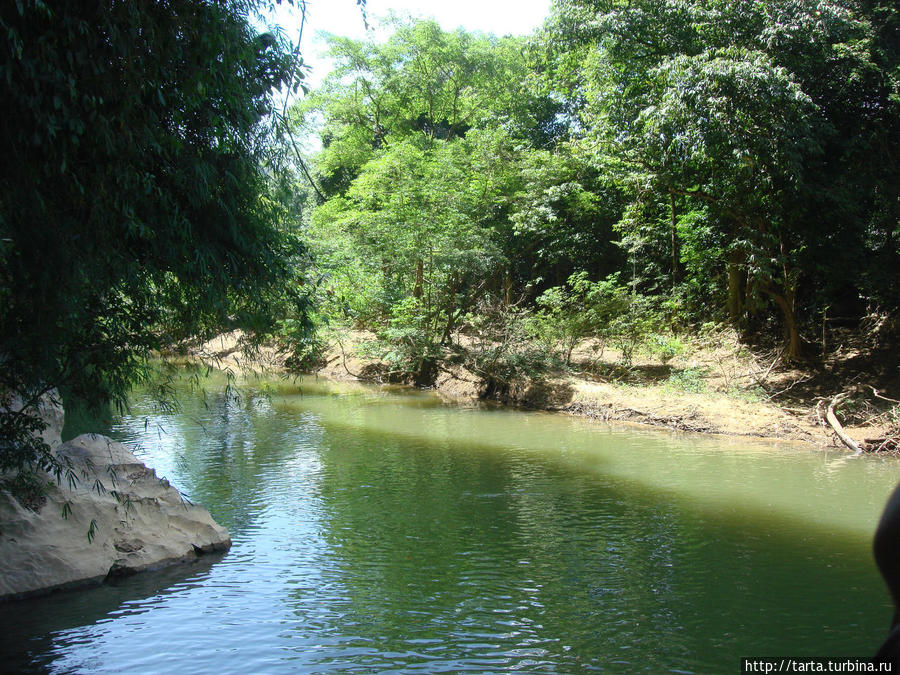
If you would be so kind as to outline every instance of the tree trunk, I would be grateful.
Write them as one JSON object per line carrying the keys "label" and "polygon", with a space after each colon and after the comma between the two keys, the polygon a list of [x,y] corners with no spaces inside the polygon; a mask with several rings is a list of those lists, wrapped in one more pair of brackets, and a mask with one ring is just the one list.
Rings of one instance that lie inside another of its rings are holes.
{"label": "tree trunk", "polygon": [[416,261],[415,284],[413,292],[414,298],[421,299],[423,294],[424,272],[423,260],[421,258]]}
{"label": "tree trunk", "polygon": [[670,233],[671,239],[671,272],[673,288],[681,280],[680,259],[680,255],[677,234],[677,221],[675,199],[674,193],[670,191],[671,225],[671,229]]}
{"label": "tree trunk", "polygon": [[455,271],[451,276],[450,285],[448,289],[447,319],[441,340],[441,344],[444,345],[449,343],[455,323],[456,315],[456,295],[459,284],[459,275]]}
{"label": "tree trunk", "polygon": [[742,265],[743,261],[740,252],[734,251],[729,254],[727,265],[728,287],[728,313],[732,324],[742,329],[745,317],[745,297],[746,275]]}
{"label": "tree trunk", "polygon": [[786,346],[786,358],[796,360],[801,356],[802,348],[795,315],[795,289],[788,287],[782,294],[771,282],[760,287],[764,292],[771,296],[781,310],[784,330],[784,335]]}

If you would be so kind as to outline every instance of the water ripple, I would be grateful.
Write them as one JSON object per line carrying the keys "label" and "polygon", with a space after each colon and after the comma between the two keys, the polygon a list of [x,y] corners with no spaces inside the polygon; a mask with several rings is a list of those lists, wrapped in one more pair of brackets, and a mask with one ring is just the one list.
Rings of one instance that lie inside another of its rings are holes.
{"label": "water ripple", "polygon": [[[174,417],[155,417],[137,401],[134,415],[118,424],[114,433],[141,446],[141,456],[229,527],[235,544],[226,555],[90,590],[34,600],[0,612],[6,640],[0,655],[18,669],[49,672],[310,673],[621,672],[712,672],[732,669],[740,653],[870,654],[888,617],[887,600],[869,560],[865,530],[895,475],[860,463],[815,470],[821,459],[801,452],[763,451],[663,435],[612,433],[607,426],[553,416],[442,407],[426,396],[394,397],[358,388],[336,396],[313,386],[297,397],[285,385],[270,397],[250,396],[239,402],[215,395]],[[784,494],[788,484],[802,495]]]}

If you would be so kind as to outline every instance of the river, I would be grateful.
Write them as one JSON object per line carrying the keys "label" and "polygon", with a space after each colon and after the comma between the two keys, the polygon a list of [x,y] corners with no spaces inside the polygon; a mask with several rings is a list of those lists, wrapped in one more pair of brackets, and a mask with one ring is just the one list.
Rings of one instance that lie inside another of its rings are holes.
{"label": "river", "polygon": [[179,413],[159,413],[148,398],[136,395],[130,414],[112,421],[106,432],[137,447],[136,454],[231,530],[234,546],[228,553],[88,589],[0,606],[1,657],[12,670],[55,673],[84,672],[171,673],[590,672],[739,672],[739,656],[869,656],[884,638],[891,614],[889,597],[871,559],[871,537],[881,508],[900,475],[900,462],[894,458],[858,457],[796,445],[669,433],[607,424],[558,414],[444,404],[433,394],[304,381],[250,383],[240,398],[231,397],[217,384],[187,397]]}

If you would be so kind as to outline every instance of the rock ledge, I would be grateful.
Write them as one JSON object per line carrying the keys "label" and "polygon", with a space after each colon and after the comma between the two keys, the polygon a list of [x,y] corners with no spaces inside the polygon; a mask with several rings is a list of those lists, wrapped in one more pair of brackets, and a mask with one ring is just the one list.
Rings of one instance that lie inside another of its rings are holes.
{"label": "rock ledge", "polygon": [[188,502],[164,479],[160,479],[125,446],[102,435],[86,434],[56,447],[54,451],[63,462],[70,464],[78,481],[72,486],[64,479],[58,486],[54,480],[48,489],[46,502],[36,511],[26,509],[6,491],[0,491],[0,601],[42,593],[72,586],[99,582],[111,575],[124,575],[196,558],[200,554],[230,548],[231,541],[227,530],[215,522],[206,509]]}

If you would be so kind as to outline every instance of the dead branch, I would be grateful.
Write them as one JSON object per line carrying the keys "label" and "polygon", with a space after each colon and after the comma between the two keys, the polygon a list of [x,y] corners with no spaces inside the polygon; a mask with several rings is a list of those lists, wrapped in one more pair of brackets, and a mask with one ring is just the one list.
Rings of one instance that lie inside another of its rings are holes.
{"label": "dead branch", "polygon": [[809,416],[811,413],[811,409],[797,408],[785,406],[778,406],[779,409],[791,413],[805,417]]}
{"label": "dead branch", "polygon": [[[877,453],[887,449],[895,452],[900,446],[900,437],[894,436],[890,436],[883,438],[865,439],[864,443],[868,451]],[[871,449],[878,443],[878,447],[873,450]]]}
{"label": "dead branch", "polygon": [[778,354],[761,378],[754,378],[759,386],[764,386],[770,373],[777,363],[780,361],[786,350],[784,347]]}
{"label": "dead branch", "polygon": [[797,385],[808,381],[812,379],[812,376],[806,376],[808,377],[803,377],[793,382],[788,386],[781,390],[770,394],[767,394],[767,398],[771,400],[778,396],[785,393]]}
{"label": "dead branch", "polygon": [[900,400],[896,400],[891,398],[886,397],[880,394],[878,390],[871,385],[866,385],[872,390],[874,397],[896,404],[900,404]]}
{"label": "dead branch", "polygon": [[345,371],[352,377],[359,379],[363,379],[360,375],[352,373],[349,369],[346,362],[346,356],[344,348],[343,343],[339,336],[335,336],[335,338],[338,343],[341,353],[342,364]]}
{"label": "dead branch", "polygon": [[845,446],[852,450],[857,454],[861,454],[862,450],[858,444],[849,437],[843,428],[840,422],[833,411],[837,404],[848,396],[846,393],[840,393],[834,397],[828,405],[825,416],[825,419],[831,427],[835,433]]}

